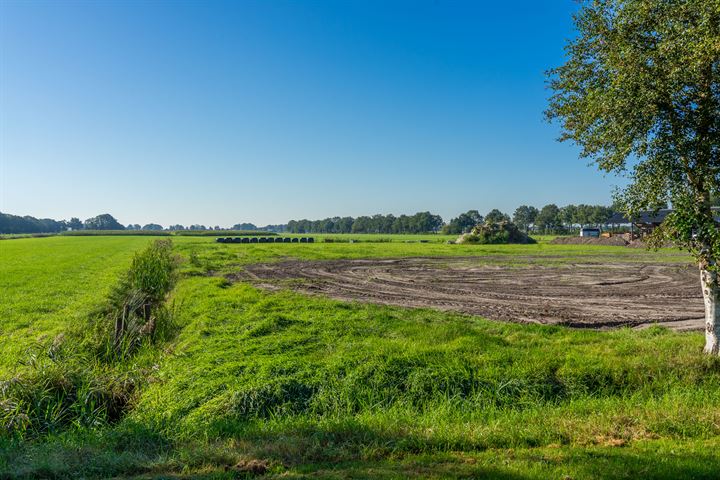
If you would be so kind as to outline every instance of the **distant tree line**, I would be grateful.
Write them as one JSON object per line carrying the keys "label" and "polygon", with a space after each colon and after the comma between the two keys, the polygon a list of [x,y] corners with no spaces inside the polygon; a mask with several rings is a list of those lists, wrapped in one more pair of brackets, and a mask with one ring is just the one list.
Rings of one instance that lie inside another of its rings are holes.
{"label": "distant tree line", "polygon": [[38,219],[31,216],[18,216],[4,213],[0,213],[0,233],[8,234],[31,233],[54,233],[69,230],[123,230],[125,227],[118,222],[115,218],[108,214],[102,214],[88,219],[83,222],[74,216],[69,220]]}
{"label": "distant tree line", "polygon": [[442,233],[447,234],[457,234],[468,233],[477,225],[487,222],[494,223],[498,223],[502,221],[510,221],[510,217],[497,209],[493,209],[485,216],[481,215],[478,210],[469,210],[468,212],[461,214],[457,217],[450,220],[450,222],[444,225],[442,229]]}
{"label": "distant tree line", "polygon": [[448,234],[460,234],[470,232],[474,226],[485,222],[496,223],[502,221],[510,221],[526,232],[533,232],[553,234],[566,233],[584,227],[605,225],[615,212],[615,208],[599,205],[568,205],[564,207],[559,207],[554,204],[548,204],[539,209],[533,206],[523,205],[515,210],[512,217],[496,209],[493,210],[483,217],[477,210],[471,210],[452,219],[443,227],[442,232]]}
{"label": "distant tree line", "polygon": [[286,231],[290,233],[329,233],[333,234],[354,233],[399,234],[412,234],[438,232],[443,226],[442,218],[429,212],[419,212],[411,216],[405,215],[395,216],[391,214],[387,215],[378,214],[373,216],[347,217],[336,217],[319,220],[292,220],[288,222]]}
{"label": "distant tree line", "polygon": [[40,219],[29,216],[18,216],[4,213],[0,213],[0,233],[12,234],[31,233],[52,233],[67,230],[67,222],[63,221],[58,221],[51,219]]}
{"label": "distant tree line", "polygon": [[[231,230],[255,230],[282,233],[316,233],[339,234],[357,233],[394,234],[413,234],[441,232],[447,234],[460,234],[470,232],[474,226],[486,222],[497,223],[503,221],[511,221],[525,232],[556,234],[570,232],[582,227],[605,225],[616,209],[600,205],[569,205],[562,207],[550,203],[539,209],[533,206],[523,205],[517,208],[512,216],[495,209],[482,216],[478,210],[470,210],[444,223],[441,216],[426,212],[419,212],[413,215],[378,215],[354,217],[335,217],[318,220],[291,220],[286,224],[270,225],[259,227],[252,223],[238,223],[232,226]],[[168,230],[172,231],[191,230],[226,230],[219,226],[209,227],[199,224],[185,226],[177,224],[166,227],[155,223],[121,225],[111,214],[102,214],[88,219],[83,222],[74,217],[69,220],[38,219],[30,216],[18,216],[0,212],[0,233],[9,234],[34,233],[53,233],[68,230],[147,230],[151,231]],[[716,197],[713,203],[720,203]]]}
{"label": "distant tree line", "polygon": [[615,208],[599,205],[569,205],[562,207],[552,204],[542,207],[539,211],[533,207],[519,207],[516,211],[514,217],[516,223],[526,229],[532,224],[533,230],[545,233],[563,233],[585,227],[597,227],[606,225],[615,212]]}

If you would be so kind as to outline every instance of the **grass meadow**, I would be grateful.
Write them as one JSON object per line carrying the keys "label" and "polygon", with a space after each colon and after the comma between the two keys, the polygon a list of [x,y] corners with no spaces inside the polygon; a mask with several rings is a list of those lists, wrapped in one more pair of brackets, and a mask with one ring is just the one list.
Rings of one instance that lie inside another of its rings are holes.
{"label": "grass meadow", "polygon": [[[0,478],[381,478],[619,479],[630,478],[717,478],[720,467],[720,360],[701,355],[702,333],[679,333],[656,327],[603,332],[496,322],[464,314],[343,302],[284,291],[268,292],[224,277],[250,264],[295,258],[323,259],[414,256],[482,256],[497,264],[520,264],[531,255],[536,263],[570,263],[586,261],[688,262],[690,258],[673,250],[653,252],[629,248],[547,244],[500,246],[447,245],[443,237],[344,236],[360,243],[270,244],[217,244],[207,237],[173,237],[173,250],[181,259],[179,279],[167,302],[178,329],[162,342],[146,347],[154,351],[123,362],[122,371],[137,368],[147,373],[123,417],[98,425],[77,425],[42,435],[0,436]],[[0,242],[0,379],[7,381],[22,373],[31,346],[51,346],[54,337],[67,330],[79,331],[131,263],[134,252],[141,250],[153,239],[132,236],[17,239]]]}
{"label": "grass meadow", "polygon": [[82,322],[87,316],[102,300],[121,273],[129,267],[134,252],[145,246],[151,240],[144,237],[133,237],[73,238],[56,236],[44,238],[28,238],[0,241],[0,320],[0,374],[7,375],[12,372],[26,350],[38,342],[61,333],[70,323]]}

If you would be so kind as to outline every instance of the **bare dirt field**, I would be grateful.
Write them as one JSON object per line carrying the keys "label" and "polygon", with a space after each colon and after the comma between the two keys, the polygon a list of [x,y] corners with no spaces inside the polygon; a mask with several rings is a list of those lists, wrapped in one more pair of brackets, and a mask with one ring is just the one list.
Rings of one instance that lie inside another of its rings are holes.
{"label": "bare dirt field", "polygon": [[659,324],[678,330],[702,329],[703,323],[703,305],[697,270],[685,264],[599,263],[548,265],[527,264],[515,266],[489,264],[486,258],[482,261],[465,258],[405,258],[389,259],[306,261],[289,261],[249,266],[234,278],[249,280],[262,287],[271,289],[288,288],[304,293],[325,295],[335,299],[367,302],[408,307],[425,307],[469,313],[491,319],[527,323],[555,324],[583,328],[605,329],[623,326],[638,327]]}

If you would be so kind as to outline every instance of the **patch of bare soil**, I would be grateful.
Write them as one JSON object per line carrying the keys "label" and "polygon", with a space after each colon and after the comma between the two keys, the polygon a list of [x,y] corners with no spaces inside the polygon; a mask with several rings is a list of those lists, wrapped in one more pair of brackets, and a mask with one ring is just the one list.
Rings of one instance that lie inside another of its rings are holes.
{"label": "patch of bare soil", "polygon": [[658,324],[678,330],[702,329],[704,311],[698,275],[695,269],[687,265],[657,264],[594,263],[553,266],[536,265],[516,267],[492,265],[468,258],[406,258],[320,261],[288,261],[276,263],[252,265],[230,279],[249,280],[262,287],[271,289],[290,288],[303,293],[324,295],[335,299],[411,307],[425,307],[469,313],[491,319],[525,323],[555,324],[586,328],[604,329],[624,326],[641,327]]}
{"label": "patch of bare soil", "polygon": [[622,236],[617,235],[610,237],[601,237],[597,238],[593,237],[568,236],[564,237],[557,237],[549,242],[553,244],[578,245],[593,245],[616,246],[627,246],[630,242]]}

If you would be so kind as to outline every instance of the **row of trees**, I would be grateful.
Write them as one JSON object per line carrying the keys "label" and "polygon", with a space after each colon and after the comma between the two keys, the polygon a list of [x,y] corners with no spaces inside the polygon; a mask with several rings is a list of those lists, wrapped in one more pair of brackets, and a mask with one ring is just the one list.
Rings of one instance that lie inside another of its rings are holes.
{"label": "row of trees", "polygon": [[496,223],[503,221],[511,221],[526,232],[533,231],[547,233],[558,233],[570,231],[581,227],[606,225],[614,213],[613,208],[600,205],[568,205],[564,207],[559,207],[553,203],[539,209],[533,206],[523,205],[517,208],[512,217],[496,209],[491,210],[487,215],[483,216],[476,210],[470,210],[452,219],[442,229],[443,233],[450,234],[460,234],[470,232],[474,226],[485,222]]}
{"label": "row of trees", "polygon": [[583,227],[591,226],[596,227],[606,225],[615,212],[613,208],[600,205],[569,205],[562,207],[550,203],[539,210],[535,207],[523,205],[517,208],[513,216],[513,221],[527,232],[531,226],[536,231],[541,231],[547,233],[559,233]]}
{"label": "row of trees", "polygon": [[443,227],[443,219],[438,215],[427,212],[419,212],[411,216],[405,215],[395,216],[391,214],[387,215],[378,214],[373,216],[347,217],[336,217],[319,220],[292,220],[287,223],[286,231],[290,233],[327,233],[340,234],[344,233],[411,234],[437,232]]}
{"label": "row of trees", "polygon": [[[130,224],[125,227],[120,226],[118,229],[133,230],[158,231],[166,230],[171,231],[183,231],[187,230],[192,231],[205,231],[214,230],[219,231],[228,230],[227,228],[219,226],[210,227],[200,224],[194,224],[189,226],[185,226],[180,224],[171,225],[166,228],[159,224],[152,223],[142,226],[139,224]],[[264,227],[258,227],[254,224],[250,223],[239,223],[234,225],[229,229],[234,230],[242,230],[247,231],[254,230],[278,232],[284,231],[285,225],[268,225]],[[95,228],[98,229],[108,229],[106,228]]]}
{"label": "row of trees", "polygon": [[[0,234],[53,233],[71,230],[131,230],[160,231],[164,230],[175,231],[192,230],[196,231],[215,230],[226,230],[220,226],[210,227],[199,224],[194,224],[187,227],[179,224],[173,225],[166,228],[159,224],[151,223],[145,225],[135,224],[124,225],[119,222],[110,214],[102,214],[82,221],[75,217],[68,220],[39,219],[31,216],[17,216],[0,212]],[[278,232],[284,231],[286,225],[270,225],[259,228],[251,223],[241,223],[233,226],[232,230],[260,230]]]}
{"label": "row of trees", "polygon": [[[165,228],[161,225],[152,223],[142,226],[138,224],[130,224],[125,227],[125,230],[135,230],[158,231],[166,230],[171,231],[198,230],[202,231],[207,230],[213,230],[213,228],[207,228],[206,226],[198,224],[194,224],[188,227],[179,224],[168,226],[170,227]],[[221,228],[216,226],[214,229],[221,230]]]}
{"label": "row of trees", "polygon": [[[446,225],[440,216],[425,211],[411,216],[377,215],[356,217],[336,217],[319,220],[291,220],[287,224],[271,225],[259,227],[252,223],[239,223],[232,226],[232,230],[254,230],[296,233],[328,233],[333,234],[354,233],[405,234],[428,233],[441,231],[446,234],[460,234],[470,232],[474,226],[486,222],[512,221],[525,232],[564,233],[583,227],[605,225],[615,212],[614,208],[600,205],[573,204],[561,207],[551,203],[539,209],[533,206],[523,205],[517,208],[511,216],[495,208],[483,216],[478,210],[470,210],[452,219]],[[193,230],[226,230],[219,226],[209,227],[199,224],[185,226],[178,224],[165,227],[156,223],[121,225],[111,214],[104,214],[82,221],[74,217],[69,220],[38,219],[30,216],[23,217],[0,213],[0,233],[50,233],[68,230],[147,230],[151,231],[168,230],[172,231]],[[719,204],[720,199],[714,197],[712,204]]]}
{"label": "row of trees", "polygon": [[[471,210],[458,216],[445,225],[441,216],[426,212],[419,212],[413,215],[380,215],[354,217],[336,217],[319,220],[291,220],[285,225],[269,225],[261,228],[251,223],[240,223],[233,225],[232,230],[258,230],[295,233],[324,233],[337,234],[352,233],[405,234],[431,233],[441,231],[447,234],[459,234],[469,232],[473,227],[486,221],[495,222],[511,220],[525,231],[540,231],[550,233],[560,233],[582,226],[605,224],[613,213],[612,208],[598,205],[570,205],[560,208],[553,204],[538,209],[532,206],[523,205],[517,208],[512,217],[496,209],[492,210],[483,216],[476,210]],[[166,228],[156,223],[122,225],[111,214],[103,214],[88,219],[83,222],[74,217],[69,220],[38,219],[30,216],[23,217],[0,213],[0,233],[50,233],[68,230],[147,230],[151,231],[168,230],[172,231],[185,230],[224,230],[219,226],[212,227],[196,224],[187,227],[177,224]]]}
{"label": "row of trees", "polygon": [[[69,220],[38,219],[31,216],[18,216],[4,213],[0,213],[0,234],[48,233],[53,233],[71,230],[75,231],[80,230],[164,230],[163,226],[152,223],[142,226],[138,224],[132,224],[125,226],[120,223],[110,214],[103,214],[81,221],[78,217],[73,217]],[[198,230],[206,230],[206,226],[194,225],[187,229]],[[169,227],[169,230],[185,230],[185,226],[179,225]]]}
{"label": "row of trees", "polygon": [[63,231],[68,229],[68,222],[64,221],[58,221],[51,219],[40,219],[29,216],[18,216],[4,213],[0,213],[0,233],[12,234],[31,233],[51,233]]}

